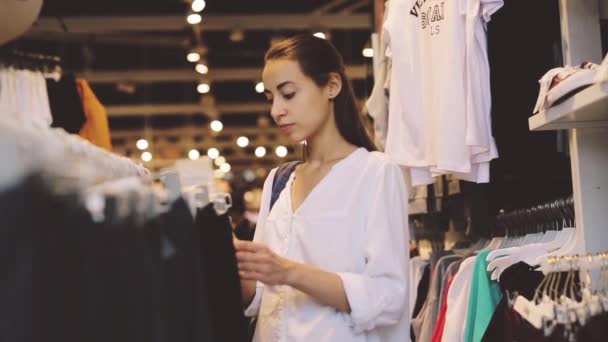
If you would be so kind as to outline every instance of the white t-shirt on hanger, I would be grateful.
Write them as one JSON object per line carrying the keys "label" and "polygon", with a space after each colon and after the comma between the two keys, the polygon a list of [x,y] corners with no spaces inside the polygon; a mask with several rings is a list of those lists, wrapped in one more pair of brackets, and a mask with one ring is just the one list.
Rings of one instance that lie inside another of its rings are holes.
{"label": "white t-shirt on hanger", "polygon": [[[393,161],[417,170],[412,173],[412,185],[430,184],[433,176],[444,174],[459,174],[463,179],[489,181],[489,165],[483,164],[490,161],[496,150],[491,135],[489,105],[491,100],[489,90],[489,69],[487,61],[487,48],[477,40],[486,34],[476,18],[486,18],[501,6],[503,1],[458,0],[454,1],[438,0],[395,0],[390,2],[382,36],[391,52],[393,63],[391,75],[391,94],[389,102],[389,128],[387,133],[386,152]],[[486,3],[493,3],[492,7],[484,7]],[[467,49],[474,51],[467,53]]]}

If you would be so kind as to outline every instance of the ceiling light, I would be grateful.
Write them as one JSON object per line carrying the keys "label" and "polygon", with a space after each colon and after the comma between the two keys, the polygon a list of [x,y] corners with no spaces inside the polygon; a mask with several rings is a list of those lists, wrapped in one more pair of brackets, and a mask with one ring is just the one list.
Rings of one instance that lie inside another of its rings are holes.
{"label": "ceiling light", "polygon": [[278,146],[275,151],[276,155],[282,158],[286,157],[288,153],[288,149],[284,146]]}
{"label": "ceiling light", "polygon": [[260,146],[255,149],[255,155],[259,158],[261,158],[265,156],[266,154],[266,148]]}
{"label": "ceiling light", "polygon": [[210,127],[214,132],[219,132],[223,130],[223,126],[222,122],[218,121],[219,120],[215,120],[211,122]]}
{"label": "ceiling light", "polygon": [[208,73],[209,70],[207,66],[203,63],[198,63],[195,68],[195,70],[199,73],[204,75]]}
{"label": "ceiling light", "polygon": [[264,83],[262,82],[258,82],[255,87],[256,92],[259,93],[263,93],[264,91]]}
{"label": "ceiling light", "polygon": [[210,85],[206,83],[200,83],[197,87],[197,92],[202,94],[206,94],[209,93],[210,89]]}
{"label": "ceiling light", "polygon": [[[251,182],[255,181],[256,177],[256,176],[255,172],[249,169],[248,169],[243,172],[243,178],[244,178],[246,182]],[[254,195],[250,192],[248,192],[245,194],[245,198],[247,201],[247,195],[248,193],[251,198]]]}
{"label": "ceiling light", "polygon": [[198,24],[202,21],[202,17],[198,14],[195,13],[188,15],[187,20],[188,23],[192,25],[194,25]]}
{"label": "ceiling light", "polygon": [[326,36],[324,32],[317,32],[313,34],[314,36],[322,39],[326,39]]}
{"label": "ceiling light", "polygon": [[233,30],[232,30],[229,36],[230,41],[236,43],[242,42],[245,39],[243,30],[237,29]]}
{"label": "ceiling light", "polygon": [[214,177],[217,178],[223,178],[225,175],[225,173],[219,169],[215,169],[217,170],[214,170]]}
{"label": "ceiling light", "polygon": [[226,161],[225,157],[221,156],[220,156],[216,158],[214,162],[216,166],[220,167],[222,164],[226,163]]}
{"label": "ceiling light", "polygon": [[218,149],[214,148],[210,148],[207,152],[207,156],[212,159],[215,159],[219,157],[220,153]]}
{"label": "ceiling light", "polygon": [[201,56],[200,55],[198,52],[191,52],[187,54],[187,60],[192,63],[197,62],[199,61]]}
{"label": "ceiling light", "polygon": [[249,144],[249,139],[247,138],[248,137],[242,136],[237,139],[237,144],[238,146],[243,148],[248,146]]}
{"label": "ceiling light", "polygon": [[220,170],[225,173],[226,173],[230,172],[231,168],[231,165],[229,163],[225,163],[220,166]]}
{"label": "ceiling light", "polygon": [[188,156],[191,160],[195,160],[199,159],[200,155],[200,152],[197,150],[195,149],[193,149],[189,151]]}
{"label": "ceiling light", "polygon": [[362,54],[364,57],[371,58],[374,56],[374,52],[372,48],[365,48],[362,50]]}
{"label": "ceiling light", "polygon": [[151,153],[146,151],[142,153],[141,158],[143,161],[148,162],[152,160],[152,155]]}
{"label": "ceiling light", "polygon": [[149,144],[147,140],[145,139],[139,139],[136,143],[136,147],[140,150],[144,150],[148,148],[149,146]]}
{"label": "ceiling light", "polygon": [[206,6],[206,2],[203,0],[194,0],[192,3],[191,7],[194,12],[199,12],[203,11]]}

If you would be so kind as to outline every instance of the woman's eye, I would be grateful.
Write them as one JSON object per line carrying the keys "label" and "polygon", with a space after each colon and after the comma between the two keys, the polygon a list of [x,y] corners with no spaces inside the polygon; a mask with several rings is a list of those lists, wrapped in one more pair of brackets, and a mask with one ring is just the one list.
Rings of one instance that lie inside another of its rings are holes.
{"label": "woman's eye", "polygon": [[288,99],[288,100],[293,98],[295,95],[295,91],[294,93],[286,94],[283,95],[284,98]]}
{"label": "woman's eye", "polygon": [[273,98],[266,98],[266,102],[271,103],[273,102]]}

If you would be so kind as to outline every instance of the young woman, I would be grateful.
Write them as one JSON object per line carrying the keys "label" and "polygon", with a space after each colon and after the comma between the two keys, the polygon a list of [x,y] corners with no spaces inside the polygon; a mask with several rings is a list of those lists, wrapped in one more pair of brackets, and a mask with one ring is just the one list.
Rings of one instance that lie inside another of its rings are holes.
{"label": "young woman", "polygon": [[271,116],[293,144],[306,141],[306,160],[296,168],[271,210],[269,205],[276,168],[270,173],[264,186],[260,213],[253,242],[235,240],[244,300],[247,306],[246,315],[258,317],[254,341],[338,341],[409,341],[408,262],[407,197],[402,172],[375,149],[363,126],[355,101],[353,91],[346,77],[342,58],[331,42],[309,35],[302,35],[285,40],[271,47],[266,55],[263,76],[266,97],[272,105]]}

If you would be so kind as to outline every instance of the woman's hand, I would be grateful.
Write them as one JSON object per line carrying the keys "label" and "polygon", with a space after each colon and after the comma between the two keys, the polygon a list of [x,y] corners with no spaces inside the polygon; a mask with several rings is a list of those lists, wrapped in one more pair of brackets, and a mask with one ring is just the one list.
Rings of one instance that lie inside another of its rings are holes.
{"label": "woman's hand", "polygon": [[238,240],[234,239],[234,243],[237,258],[240,277],[244,280],[256,280],[268,285],[289,285],[290,276],[297,264],[287,259],[281,257],[272,251],[265,245],[253,242]]}

